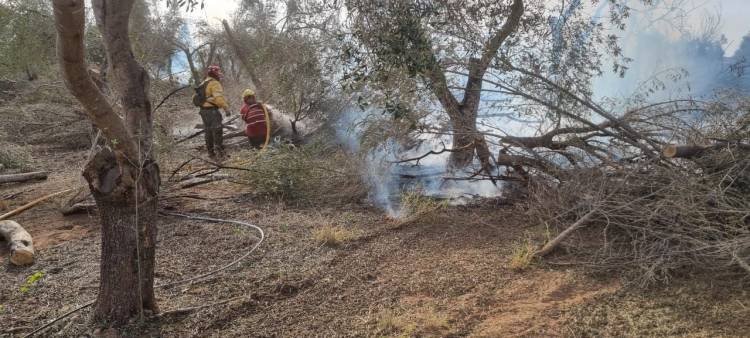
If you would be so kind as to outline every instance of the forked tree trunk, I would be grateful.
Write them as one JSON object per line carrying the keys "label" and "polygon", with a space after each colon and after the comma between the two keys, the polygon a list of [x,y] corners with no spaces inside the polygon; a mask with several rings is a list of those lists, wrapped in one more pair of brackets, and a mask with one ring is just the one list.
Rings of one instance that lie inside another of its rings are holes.
{"label": "forked tree trunk", "polygon": [[102,225],[102,242],[100,286],[94,316],[97,321],[115,326],[125,324],[137,314],[143,314],[144,310],[157,311],[153,289],[154,276],[157,205],[160,181],[159,170],[152,153],[152,132],[153,120],[148,92],[148,74],[134,59],[128,35],[128,23],[134,0],[92,0],[92,6],[103,38],[114,89],[122,105],[121,117],[97,88],[88,73],[85,61],[83,40],[85,23],[84,0],[53,0],[58,37],[58,57],[66,84],[73,95],[81,102],[93,123],[105,137],[107,145],[93,157],[84,170],[84,176],[97,203]]}
{"label": "forked tree trunk", "polygon": [[[518,27],[524,11],[524,0],[513,0],[508,17],[500,29],[494,32],[485,45],[480,58],[470,58],[468,64],[469,72],[463,94],[463,98],[460,103],[450,90],[445,73],[431,47],[423,51],[425,60],[429,61],[428,66],[424,74],[429,82],[429,86],[448,115],[453,128],[453,149],[449,161],[449,167],[453,169],[460,169],[465,168],[471,164],[476,154],[479,159],[483,169],[488,175],[492,174],[493,165],[489,149],[483,135],[477,131],[476,125],[483,80],[488,68],[504,42]],[[416,45],[431,46],[424,32],[416,35],[423,41],[418,41]]]}

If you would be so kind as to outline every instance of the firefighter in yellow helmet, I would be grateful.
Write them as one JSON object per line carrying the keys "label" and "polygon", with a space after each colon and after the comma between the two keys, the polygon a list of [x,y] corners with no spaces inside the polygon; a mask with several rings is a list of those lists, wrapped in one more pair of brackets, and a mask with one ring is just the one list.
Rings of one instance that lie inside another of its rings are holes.
{"label": "firefighter in yellow helmet", "polygon": [[240,112],[242,118],[246,124],[245,133],[253,146],[259,148],[265,144],[268,132],[270,120],[270,112],[263,103],[258,102],[254,91],[250,89],[246,89],[242,95],[243,105]]}

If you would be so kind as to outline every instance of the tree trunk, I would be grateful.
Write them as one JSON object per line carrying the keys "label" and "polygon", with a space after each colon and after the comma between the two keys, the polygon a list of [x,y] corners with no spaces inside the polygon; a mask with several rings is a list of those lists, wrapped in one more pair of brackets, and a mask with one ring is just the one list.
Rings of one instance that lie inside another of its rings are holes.
{"label": "tree trunk", "polygon": [[99,29],[102,33],[110,73],[117,98],[122,106],[121,113],[115,112],[111,104],[96,87],[88,73],[84,55],[85,49],[83,42],[85,23],[85,9],[83,0],[53,0],[58,38],[58,57],[63,77],[68,88],[84,107],[89,117],[107,141],[107,146],[102,148],[87,165],[83,174],[97,203],[102,223],[102,248],[100,286],[94,316],[98,321],[117,326],[128,323],[135,314],[144,314],[144,310],[157,311],[153,292],[156,230],[155,224],[160,180],[159,170],[152,153],[153,117],[148,92],[149,76],[134,58],[129,38],[128,25],[130,14],[135,0],[92,0],[92,6]]}
{"label": "tree trunk", "polygon": [[475,126],[476,120],[469,116],[464,115],[460,110],[458,113],[451,114],[449,113],[450,120],[453,128],[453,143],[452,148],[454,149],[449,158],[449,167],[452,169],[462,169],[468,167],[472,162],[474,158],[475,148],[476,129]]}
{"label": "tree trunk", "polygon": [[239,59],[242,66],[249,76],[251,81],[251,88],[253,88],[258,96],[264,97],[265,93],[261,81],[256,72],[256,70],[248,60],[244,50],[242,49],[240,44],[235,37],[231,30],[227,21],[222,19],[222,24],[230,45],[237,59]]}
{"label": "tree trunk", "polygon": [[182,49],[182,50],[185,55],[191,72],[191,76],[193,80],[194,85],[197,86],[201,83],[202,79],[195,65],[194,60],[192,56],[192,54],[189,49]]}
{"label": "tree trunk", "polygon": [[101,248],[100,283],[94,316],[97,321],[118,325],[125,324],[136,315],[143,315],[143,311],[158,312],[153,289],[153,278],[155,263],[156,228],[158,196],[160,179],[158,166],[153,162],[145,164],[138,175],[139,179],[132,188],[121,186],[120,170],[111,151],[104,149],[95,156],[85,169],[84,174],[97,205],[101,222],[102,243]]}

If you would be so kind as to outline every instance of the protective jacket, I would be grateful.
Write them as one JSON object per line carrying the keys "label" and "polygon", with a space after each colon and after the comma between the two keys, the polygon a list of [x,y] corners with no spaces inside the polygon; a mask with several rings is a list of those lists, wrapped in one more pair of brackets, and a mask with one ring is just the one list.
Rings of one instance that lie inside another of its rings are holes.
{"label": "protective jacket", "polygon": [[[245,103],[241,109],[240,113],[246,124],[245,133],[248,138],[266,138],[267,128],[265,115],[262,103],[249,104]],[[270,118],[270,111],[269,113],[269,120]]]}
{"label": "protective jacket", "polygon": [[203,80],[208,82],[206,86],[206,101],[203,105],[203,108],[214,108],[229,109],[223,93],[223,87],[220,82],[216,79],[210,76]]}

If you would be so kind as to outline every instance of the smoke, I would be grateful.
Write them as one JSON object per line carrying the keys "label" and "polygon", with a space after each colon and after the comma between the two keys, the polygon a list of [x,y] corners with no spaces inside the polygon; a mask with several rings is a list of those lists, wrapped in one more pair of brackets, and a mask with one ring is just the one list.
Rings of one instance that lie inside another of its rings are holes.
{"label": "smoke", "polygon": [[464,171],[448,171],[448,152],[423,157],[417,164],[413,161],[403,162],[403,160],[416,158],[424,155],[431,151],[437,152],[445,147],[451,147],[448,139],[419,139],[415,146],[408,147],[402,144],[394,137],[390,137],[366,148],[363,144],[367,124],[374,121],[370,118],[383,116],[382,111],[375,109],[360,109],[351,107],[343,112],[334,125],[336,140],[351,153],[360,156],[364,162],[362,173],[363,180],[369,187],[369,200],[392,218],[400,218],[405,214],[401,201],[402,192],[417,191],[424,196],[447,200],[452,204],[462,204],[473,198],[480,197],[490,198],[501,196],[501,187],[486,180],[469,178],[471,169]]}
{"label": "smoke", "polygon": [[[719,14],[711,14],[706,12],[686,13],[684,8],[672,9],[668,12],[650,11],[646,8],[636,12],[628,19],[626,30],[620,40],[620,45],[625,55],[633,60],[623,78],[612,72],[606,72],[594,82],[596,96],[612,98],[643,98],[651,102],[688,97],[706,98],[722,90],[733,90],[743,92],[750,92],[750,82],[735,70],[737,64],[745,60],[742,49],[737,50],[734,56],[726,56],[728,45],[725,36],[721,33],[724,29]],[[682,18],[689,15],[701,17],[702,21],[701,25],[683,23],[675,29],[675,22],[679,19],[694,22],[697,18]]]}

